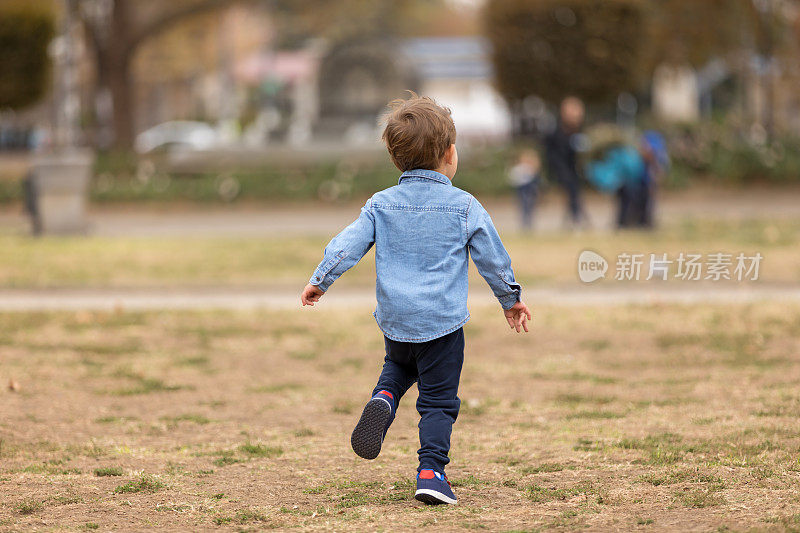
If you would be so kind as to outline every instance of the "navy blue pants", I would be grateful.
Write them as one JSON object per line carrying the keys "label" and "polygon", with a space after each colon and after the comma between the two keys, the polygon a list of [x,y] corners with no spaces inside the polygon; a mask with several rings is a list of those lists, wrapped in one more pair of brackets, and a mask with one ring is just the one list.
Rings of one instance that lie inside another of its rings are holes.
{"label": "navy blue pants", "polygon": [[400,342],[385,338],[386,353],[384,365],[373,396],[383,389],[393,394],[395,413],[401,398],[414,383],[418,381],[418,392],[417,409],[420,415],[419,429],[420,447],[418,454],[420,464],[418,470],[432,469],[442,473],[449,460],[450,439],[453,424],[458,416],[460,403],[457,393],[464,356],[464,341],[463,328],[442,337],[422,343]]}
{"label": "navy blue pants", "polygon": [[560,182],[567,194],[567,213],[572,223],[577,224],[581,222],[585,219],[585,215],[582,204],[580,184],[577,179],[567,179]]}
{"label": "navy blue pants", "polygon": [[538,193],[538,185],[536,181],[533,181],[523,185],[516,187],[518,197],[520,206],[521,220],[523,229],[530,229],[532,226],[533,212]]}

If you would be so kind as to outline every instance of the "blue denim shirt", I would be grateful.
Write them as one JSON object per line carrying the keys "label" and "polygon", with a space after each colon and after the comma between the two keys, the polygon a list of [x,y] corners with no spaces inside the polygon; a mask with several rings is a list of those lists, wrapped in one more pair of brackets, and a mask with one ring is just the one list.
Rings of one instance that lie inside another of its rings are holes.
{"label": "blue denim shirt", "polygon": [[456,330],[470,319],[467,307],[469,254],[504,309],[509,309],[520,299],[521,287],[515,280],[509,256],[503,245],[488,213],[472,195],[453,186],[445,175],[431,170],[411,170],[401,174],[398,185],[377,193],[366,202],[358,218],[334,238],[325,249],[324,258],[309,281],[325,292],[337,278],[353,266],[375,245],[377,306],[374,315],[383,333],[392,340],[408,342],[422,342],[434,339]]}

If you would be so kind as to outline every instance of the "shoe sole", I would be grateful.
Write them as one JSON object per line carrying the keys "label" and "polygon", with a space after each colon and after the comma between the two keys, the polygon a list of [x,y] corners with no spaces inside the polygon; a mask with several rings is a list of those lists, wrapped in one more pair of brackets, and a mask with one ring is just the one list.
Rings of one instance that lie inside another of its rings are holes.
{"label": "shoe sole", "polygon": [[373,398],[365,406],[360,419],[353,431],[351,437],[351,444],[354,451],[357,455],[365,459],[371,460],[376,458],[379,454],[381,450],[384,433],[387,423],[391,416],[391,407],[387,401],[380,398]]}
{"label": "shoe sole", "polygon": [[418,489],[415,494],[415,499],[429,505],[433,505],[448,504],[452,505],[457,504],[457,500],[449,497],[437,491],[430,489]]}

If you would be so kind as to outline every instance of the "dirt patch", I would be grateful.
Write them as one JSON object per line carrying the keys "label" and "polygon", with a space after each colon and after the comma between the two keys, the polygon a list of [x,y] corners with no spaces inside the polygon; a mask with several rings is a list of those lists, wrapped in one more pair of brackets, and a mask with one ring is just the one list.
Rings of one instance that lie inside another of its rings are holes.
{"label": "dirt patch", "polygon": [[466,330],[467,354],[461,389],[462,410],[454,431],[449,474],[459,498],[458,507],[428,508],[412,500],[417,441],[414,389],[404,398],[380,458],[370,463],[359,460],[349,448],[349,434],[375,381],[382,362],[383,342],[369,313],[333,311],[290,312],[48,313],[0,314],[1,381],[16,380],[20,390],[0,392],[0,528],[21,531],[36,528],[82,530],[208,529],[415,530],[429,525],[444,530],[624,529],[629,530],[792,529],[800,525],[798,490],[800,436],[795,423],[800,412],[800,306],[788,303],[730,306],[647,306],[535,308],[535,330],[529,337],[510,334],[498,310],[476,309]]}

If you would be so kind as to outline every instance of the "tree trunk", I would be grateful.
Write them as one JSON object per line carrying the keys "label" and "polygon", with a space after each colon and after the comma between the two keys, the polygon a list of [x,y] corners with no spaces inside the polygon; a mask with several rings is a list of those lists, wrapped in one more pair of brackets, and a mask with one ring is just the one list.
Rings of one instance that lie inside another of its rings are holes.
{"label": "tree trunk", "polygon": [[100,144],[109,145],[116,149],[127,150],[133,147],[135,135],[135,89],[132,84],[132,58],[137,47],[145,40],[165,30],[186,16],[218,8],[227,4],[229,0],[199,0],[190,4],[180,4],[176,7],[171,7],[171,2],[163,2],[169,9],[147,22],[136,23],[135,17],[130,16],[136,8],[137,0],[114,0],[107,31],[87,23],[87,30],[92,41],[96,56],[97,80],[97,94],[109,94],[112,108],[110,121],[113,132],[113,141]]}
{"label": "tree trunk", "polygon": [[114,135],[113,148],[126,150],[132,148],[135,135],[135,129],[133,111],[133,100],[130,71],[130,63],[125,57],[115,61],[111,60],[106,66],[106,76],[112,104],[112,122]]}
{"label": "tree trunk", "polygon": [[113,147],[119,149],[132,149],[135,134],[133,116],[133,92],[131,84],[131,67],[130,28],[131,22],[129,10],[130,5],[128,0],[115,0],[111,18],[111,28],[103,67],[106,81],[111,98],[112,106],[112,121],[114,134]]}

